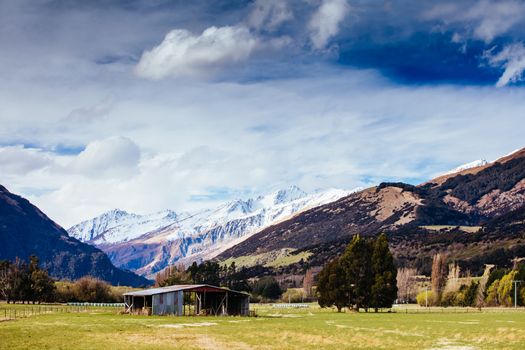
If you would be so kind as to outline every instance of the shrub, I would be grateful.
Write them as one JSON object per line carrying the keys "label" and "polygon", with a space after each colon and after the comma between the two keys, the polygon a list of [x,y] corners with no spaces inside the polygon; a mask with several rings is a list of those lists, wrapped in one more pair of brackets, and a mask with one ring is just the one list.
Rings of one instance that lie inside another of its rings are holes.
{"label": "shrub", "polygon": [[470,285],[468,287],[464,286],[464,301],[462,306],[475,306],[477,301],[476,299],[479,287],[479,282],[472,281]]}
{"label": "shrub", "polygon": [[441,306],[446,307],[453,306],[457,306],[461,305],[464,301],[464,297],[463,293],[459,292],[448,292],[442,295],[441,302]]}
{"label": "shrub", "polygon": [[301,289],[293,288],[289,288],[282,294],[281,299],[284,302],[289,303],[287,302],[296,303],[303,302],[306,296],[304,291]]}
{"label": "shrub", "polygon": [[55,285],[56,289],[55,290],[55,301],[59,302],[60,303],[64,303],[75,300],[74,289],[73,291],[74,283],[70,282],[56,282]]}
{"label": "shrub", "polygon": [[421,306],[426,306],[426,301],[428,296],[428,306],[435,305],[435,295],[432,291],[428,290],[430,291],[423,291],[417,294],[416,299],[417,303]]}
{"label": "shrub", "polygon": [[491,284],[487,290],[487,295],[485,299],[485,302],[490,306],[495,306],[499,305],[498,293],[497,292],[499,285],[500,280],[498,279]]}

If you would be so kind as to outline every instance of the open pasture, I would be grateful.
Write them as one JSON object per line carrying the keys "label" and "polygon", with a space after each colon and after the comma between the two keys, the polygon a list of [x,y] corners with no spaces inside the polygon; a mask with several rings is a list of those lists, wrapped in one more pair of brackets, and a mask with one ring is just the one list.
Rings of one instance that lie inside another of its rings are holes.
{"label": "open pasture", "polygon": [[[337,313],[331,310],[323,310],[313,305],[305,309],[278,309],[267,306],[253,305],[258,317],[243,318],[237,317],[162,317],[121,315],[113,308],[92,308],[79,312],[65,312],[58,309],[53,312],[38,314],[9,321],[0,322],[0,349],[223,349],[391,349],[395,348],[414,349],[469,350],[480,349],[525,349],[525,312],[510,310],[489,310],[485,312],[435,309],[430,312],[417,312],[411,308],[409,312],[383,313]],[[17,310],[33,306],[16,305]],[[2,303],[0,310],[11,307]]]}

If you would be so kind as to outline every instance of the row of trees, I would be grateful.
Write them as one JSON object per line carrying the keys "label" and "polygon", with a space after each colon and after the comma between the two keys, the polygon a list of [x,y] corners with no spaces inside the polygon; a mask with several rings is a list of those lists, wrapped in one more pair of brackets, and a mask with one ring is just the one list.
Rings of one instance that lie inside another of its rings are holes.
{"label": "row of trees", "polygon": [[382,234],[376,239],[364,239],[359,235],[355,235],[343,254],[326,265],[318,275],[318,283],[317,290],[319,306],[324,307],[335,306],[339,312],[345,307],[356,309],[364,308],[367,312],[371,307],[377,312],[378,308],[390,308],[397,297],[397,285],[396,281],[397,271],[388,244],[386,235]]}
{"label": "row of trees", "polygon": [[525,283],[519,281],[525,281],[525,264],[517,264],[511,269],[494,269],[491,265],[487,266],[485,273],[480,277],[470,277],[468,271],[466,276],[460,279],[460,268],[458,264],[454,263],[447,264],[447,259],[445,255],[437,254],[433,260],[431,282],[431,289],[420,292],[417,297],[417,301],[420,305],[439,306],[470,306],[474,307],[491,306],[513,306],[515,303],[521,306],[525,306]]}
{"label": "row of trees", "polygon": [[250,283],[245,268],[237,268],[234,261],[229,265],[221,265],[217,262],[213,261],[207,261],[200,264],[194,263],[186,269],[183,265],[171,266],[156,275],[156,285],[161,287],[164,286],[180,284],[207,284],[225,287],[235,290],[251,292],[253,297],[252,301],[275,300],[279,298],[283,292],[278,282],[272,276],[261,277]]}
{"label": "row of trees", "polygon": [[525,265],[518,266],[511,270],[498,269],[491,273],[491,278],[489,278],[489,283],[486,292],[485,303],[490,306],[513,306],[515,302],[520,306],[525,306]]}
{"label": "row of trees", "polygon": [[20,302],[24,303],[61,302],[122,302],[122,294],[118,292],[107,283],[93,277],[87,276],[73,282],[56,282],[49,276],[47,271],[39,267],[39,258],[35,256],[31,256],[28,263],[18,258],[14,262],[4,261],[0,261],[0,299],[7,301],[7,303],[13,303]]}
{"label": "row of trees", "polygon": [[238,269],[233,261],[230,265],[221,265],[217,262],[213,261],[207,261],[200,264],[194,263],[186,269],[183,265],[171,266],[156,274],[156,286],[164,286],[180,284],[207,284],[226,287],[232,289],[242,291],[250,291],[251,287],[248,282],[245,268]]}
{"label": "row of trees", "polygon": [[50,278],[47,272],[39,267],[39,259],[35,256],[30,256],[29,263],[17,258],[14,262],[4,261],[0,261],[0,297],[8,302],[26,302],[39,303],[53,300],[55,291],[55,285],[53,279]]}

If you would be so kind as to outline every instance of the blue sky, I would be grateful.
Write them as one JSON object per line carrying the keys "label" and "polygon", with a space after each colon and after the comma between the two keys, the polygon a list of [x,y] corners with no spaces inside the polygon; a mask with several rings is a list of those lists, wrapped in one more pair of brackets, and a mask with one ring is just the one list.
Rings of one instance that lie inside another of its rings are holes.
{"label": "blue sky", "polygon": [[491,160],[523,146],[525,46],[525,3],[521,1],[354,1],[350,0],[244,1],[52,1],[0,1],[0,123],[0,183],[29,198],[65,227],[114,208],[143,213],[169,208],[180,212],[210,206],[225,200],[258,194],[295,184],[307,191],[332,187],[351,189],[388,181],[404,181],[417,184],[461,164],[482,158]]}

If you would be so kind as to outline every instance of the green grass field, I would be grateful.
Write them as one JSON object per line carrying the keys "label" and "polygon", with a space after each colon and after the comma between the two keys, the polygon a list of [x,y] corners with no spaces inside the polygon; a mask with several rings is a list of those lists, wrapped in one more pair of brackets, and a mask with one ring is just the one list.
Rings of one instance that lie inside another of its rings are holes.
{"label": "green grass field", "polygon": [[[22,318],[16,320],[0,322],[0,349],[223,349],[404,349],[432,349],[455,350],[484,349],[525,349],[525,312],[510,310],[492,310],[488,312],[436,310],[431,313],[338,313],[313,307],[306,309],[275,309],[270,306],[260,307],[254,306],[259,317],[241,318],[235,317],[158,317],[119,315],[115,309],[92,308],[87,311],[66,313],[59,311]],[[3,307],[9,307],[4,304],[0,306],[0,314]],[[16,306],[19,311],[25,306]]]}

